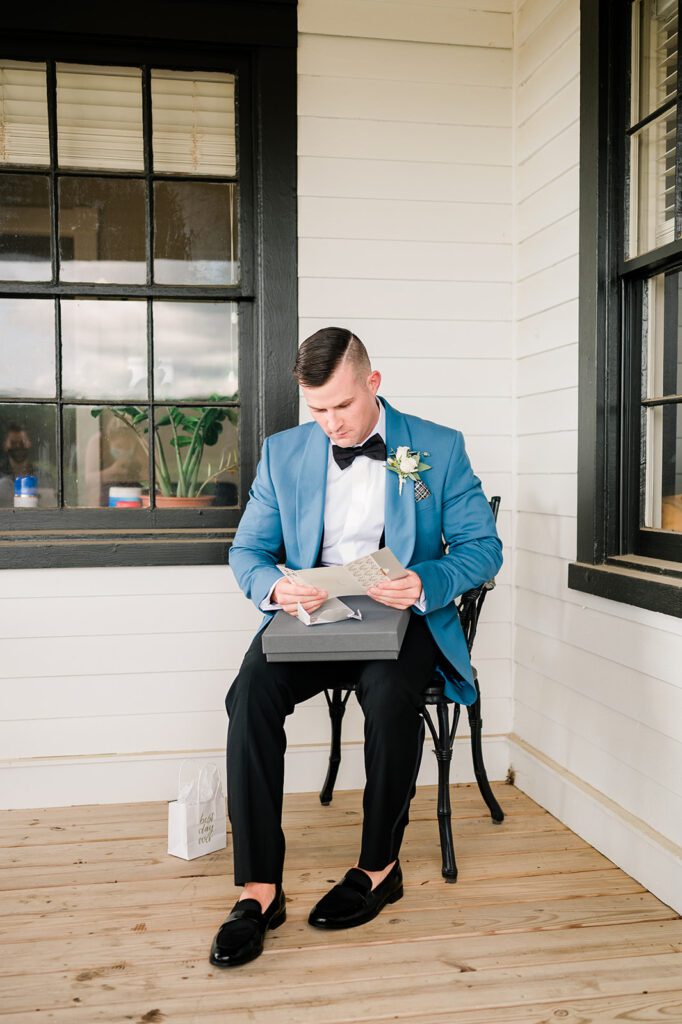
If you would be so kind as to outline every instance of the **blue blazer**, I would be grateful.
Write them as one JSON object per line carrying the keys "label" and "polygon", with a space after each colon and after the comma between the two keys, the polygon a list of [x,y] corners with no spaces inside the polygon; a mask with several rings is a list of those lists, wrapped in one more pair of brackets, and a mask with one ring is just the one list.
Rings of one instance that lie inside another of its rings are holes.
{"label": "blue blazer", "polygon": [[[386,440],[388,452],[401,446],[429,453],[430,470],[421,474],[432,495],[417,503],[413,482],[407,479],[399,496],[399,475],[387,470],[385,508],[385,543],[402,563],[421,576],[426,602],[425,618],[444,659],[440,671],[449,699],[468,706],[477,699],[469,656],[454,600],[459,595],[493,577],[502,565],[502,548],[493,516],[479,479],[473,474],[461,432],[399,411],[381,397],[386,413]],[[267,437],[248,501],[229,554],[229,561],[241,590],[259,607],[280,575],[275,563],[284,561],[295,569],[315,566],[323,533],[329,439],[316,422],[309,422]],[[258,631],[264,629],[274,613],[267,612]]]}

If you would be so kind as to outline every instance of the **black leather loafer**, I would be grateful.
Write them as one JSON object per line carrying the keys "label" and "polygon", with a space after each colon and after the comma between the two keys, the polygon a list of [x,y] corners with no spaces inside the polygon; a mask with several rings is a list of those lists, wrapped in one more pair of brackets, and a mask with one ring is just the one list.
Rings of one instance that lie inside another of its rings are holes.
{"label": "black leather loafer", "polygon": [[274,899],[266,911],[262,911],[259,901],[252,899],[245,899],[237,902],[229,915],[220,927],[213,940],[209,959],[214,966],[227,967],[242,965],[254,959],[262,953],[266,929],[275,929],[286,920],[286,896],[278,884]]}
{"label": "black leather loafer", "polygon": [[403,895],[403,880],[400,864],[397,860],[394,866],[384,880],[372,891],[371,880],[365,872],[358,868],[351,868],[341,881],[334,886],[313,908],[308,919],[309,924],[315,927],[325,929],[337,929],[354,927],[365,923],[375,918],[385,905],[398,901]]}

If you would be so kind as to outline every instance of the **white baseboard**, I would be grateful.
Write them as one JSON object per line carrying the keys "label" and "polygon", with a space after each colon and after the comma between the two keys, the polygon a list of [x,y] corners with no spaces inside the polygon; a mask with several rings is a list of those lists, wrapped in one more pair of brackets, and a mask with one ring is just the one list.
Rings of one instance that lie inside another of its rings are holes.
{"label": "white baseboard", "polygon": [[[171,800],[176,797],[179,767],[185,757],[199,766],[208,762],[216,763],[225,786],[225,750],[216,748],[203,750],[26,759],[0,762],[0,807],[5,809]],[[329,746],[318,744],[307,746],[290,746],[286,753],[285,792],[307,792],[322,786],[326,775],[329,753]],[[364,785],[363,743],[343,744],[342,758],[336,789],[361,789]],[[490,780],[505,780],[509,763],[507,735],[483,736],[483,752]],[[455,741],[451,777],[453,783],[475,781],[468,735]],[[418,782],[419,786],[437,782],[437,767],[430,737],[426,740]]]}
{"label": "white baseboard", "polygon": [[515,785],[638,882],[678,913],[682,913],[682,849],[600,792],[527,743],[512,732],[508,738],[511,765],[515,772]]}

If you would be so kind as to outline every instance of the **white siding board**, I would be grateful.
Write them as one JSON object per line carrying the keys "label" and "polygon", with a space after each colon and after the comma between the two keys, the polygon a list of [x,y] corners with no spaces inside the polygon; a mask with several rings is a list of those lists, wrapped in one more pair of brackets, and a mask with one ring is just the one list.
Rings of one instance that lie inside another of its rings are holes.
{"label": "white siding board", "polygon": [[509,246],[482,246],[447,243],[335,239],[308,239],[301,239],[299,247],[299,272],[302,279],[320,277],[340,280],[360,277],[371,280],[374,276],[395,281],[437,281],[501,283],[508,289],[511,255]]}
{"label": "white siding board", "polygon": [[534,512],[566,516],[575,511],[577,496],[577,486],[574,474],[564,473],[525,474],[517,472],[516,478],[517,486],[517,511]]}
{"label": "white siding board", "polygon": [[515,43],[517,48],[524,44],[533,33],[542,30],[542,26],[545,21],[560,4],[562,0],[526,0],[516,4]]}
{"label": "white siding board", "polygon": [[555,721],[537,709],[538,705],[528,706],[517,697],[515,703],[515,729],[522,732],[532,746],[551,757],[555,752],[557,761],[600,791],[609,794],[612,799],[674,842],[680,844],[682,833],[682,799],[658,782],[648,779],[630,765],[609,755],[602,747],[590,743],[575,733],[562,721]]}
{"label": "white siding board", "polygon": [[573,213],[578,209],[577,192],[579,173],[577,163],[518,204],[518,241],[522,242],[551,224]]}
{"label": "white siding board", "polygon": [[522,45],[518,46],[516,51],[517,73],[517,88],[521,87],[543,64],[553,61],[556,52],[575,31],[579,24],[579,6],[576,0],[564,0],[553,8],[543,22],[541,31],[533,32]]}
{"label": "white siding board", "polygon": [[576,518],[574,509],[572,515],[547,514],[540,511],[526,512],[519,509],[516,516],[516,529],[514,549],[515,562],[520,551],[531,551],[556,555],[567,560],[576,559]]}
{"label": "white siding board", "polygon": [[509,88],[511,84],[512,56],[510,49],[458,46],[454,53],[451,45],[386,40],[312,35],[303,33],[299,36],[298,55],[298,70],[301,75],[328,75],[336,77],[392,80],[398,82],[428,82],[459,85],[484,84],[491,87]]}
{"label": "white siding board", "polygon": [[382,121],[415,122],[421,124],[444,124],[506,127],[510,121],[512,92],[510,88],[492,87],[485,85],[472,85],[391,81],[357,78],[298,75],[298,112],[300,116]]}
{"label": "white siding board", "polygon": [[576,109],[579,102],[580,83],[576,72],[573,78],[552,95],[551,93],[517,130],[517,151],[522,158],[527,158],[540,147],[566,129],[574,122]]}
{"label": "white siding board", "polygon": [[438,281],[401,282],[390,279],[365,279],[299,278],[299,306],[303,316],[321,316],[326,314],[334,319],[345,316],[352,312],[360,316],[384,316],[390,311],[393,316],[416,314],[426,319],[460,318],[471,319],[478,314],[481,319],[499,320],[509,318],[511,313],[511,289],[509,283]]}
{"label": "white siding board", "polygon": [[232,572],[227,566],[213,565],[208,566],[128,567],[110,567],[106,569],[74,568],[3,570],[0,574],[0,598],[63,597],[92,596],[177,594],[180,599],[183,595],[217,593],[240,593]]}
{"label": "white siding board", "polygon": [[[581,649],[568,642],[559,642],[534,630],[520,626],[516,631],[515,658],[518,664],[561,685],[606,708],[630,717],[633,723],[645,726],[651,731],[682,743],[682,689],[649,675],[636,671],[628,665],[617,663]],[[648,761],[637,748],[630,752],[643,771],[647,770]],[[611,742],[611,733],[607,725],[601,742]],[[574,719],[576,728],[582,728],[581,717],[576,715]]]}
{"label": "white siding board", "polygon": [[577,387],[578,356],[577,345],[567,345],[520,358],[517,362],[517,395],[521,396],[567,388]]}
{"label": "white siding board", "polygon": [[576,344],[578,340],[578,302],[576,297],[554,308],[547,309],[530,317],[516,320],[516,355],[519,360],[528,356]]}
{"label": "white siding board", "polygon": [[398,395],[384,389],[384,393],[390,402],[406,412],[441,423],[463,432],[467,438],[473,435],[486,435],[492,431],[511,429],[512,403],[511,398],[495,398],[487,395],[484,403],[479,398],[468,395],[443,397],[431,396]]}
{"label": "white siding board", "polygon": [[512,152],[512,136],[510,128],[479,126],[424,124],[396,121],[380,121],[337,119],[300,116],[298,122],[298,156],[317,156],[346,158],[351,154],[362,153],[365,159],[392,160],[417,159],[421,162],[486,164],[511,166]]}
{"label": "white siding board", "polygon": [[[409,318],[392,319],[345,317],[341,325],[353,331],[364,343],[372,360],[377,361],[377,367],[384,358],[465,358],[492,359],[509,358],[509,321],[426,320]],[[302,340],[330,323],[327,317],[313,318],[301,317],[299,323],[299,335]],[[510,434],[506,423],[502,428],[503,433]],[[498,423],[497,418],[491,418],[491,423]]]}
{"label": "white siding board", "polygon": [[520,84],[516,92],[516,109],[517,125],[525,127],[532,116],[542,108],[564,83],[572,81],[579,72],[580,62],[580,39],[579,26],[563,43],[552,56],[552,60],[541,65],[531,78]]}
{"label": "white siding board", "polygon": [[544,434],[533,434],[517,437],[517,472],[522,473],[575,473],[577,460],[577,431],[555,431]]}
{"label": "white siding board", "polygon": [[[526,240],[519,252],[517,263],[517,283],[521,289],[533,276],[561,263],[578,253],[578,213],[574,212],[542,229]],[[531,314],[518,314],[520,319]],[[576,287],[575,280],[572,285]],[[575,293],[569,297],[575,297]]]}
{"label": "white siding board", "polygon": [[510,360],[484,360],[485,374],[477,360],[429,360],[429,373],[415,373],[415,368],[409,361],[384,359],[382,363],[382,375],[386,392],[394,394],[440,396],[470,395],[475,390],[479,395],[502,396],[510,393]]}
{"label": "white siding board", "polygon": [[[551,181],[556,179],[570,168],[577,167],[579,160],[579,121],[576,110],[574,120],[565,128],[548,140],[536,145],[533,152],[524,157],[519,154],[516,178],[517,202],[526,199]],[[579,206],[575,196],[575,209]]]}
{"label": "white siding board", "polygon": [[[333,198],[301,197],[299,204],[299,237],[431,241],[486,243],[505,243],[511,239],[511,207],[504,204],[421,202],[407,202]],[[354,315],[364,315],[361,311],[352,310]],[[310,315],[304,310],[302,315]]]}
{"label": "white siding board", "polygon": [[517,311],[520,316],[527,317],[565,303],[575,297],[578,289],[578,277],[579,269],[578,256],[570,256],[534,273],[524,280],[519,282],[517,288]]}
{"label": "white siding board", "polygon": [[475,46],[509,48],[512,43],[512,19],[509,13],[428,5],[428,16],[425,16],[425,3],[391,3],[372,0],[302,0],[299,4],[299,31],[309,33],[399,39],[421,42],[448,43],[460,46]]}
{"label": "white siding board", "polygon": [[524,436],[547,433],[553,431],[577,431],[577,388],[568,388],[563,390],[520,397],[517,402],[517,413],[516,430],[519,445]]}
{"label": "white siding board", "polygon": [[[301,156],[298,165],[299,196],[415,201],[423,200],[447,202],[487,202],[494,198],[495,202],[512,203],[509,167],[459,162],[423,164],[413,160],[372,160],[357,156],[345,158]],[[511,278],[508,270],[506,281]]]}

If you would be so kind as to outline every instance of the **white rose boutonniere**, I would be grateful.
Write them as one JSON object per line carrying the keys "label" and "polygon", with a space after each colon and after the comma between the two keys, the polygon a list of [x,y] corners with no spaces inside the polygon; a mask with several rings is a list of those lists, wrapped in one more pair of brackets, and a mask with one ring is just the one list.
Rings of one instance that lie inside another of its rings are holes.
{"label": "white rose boutonniere", "polygon": [[398,474],[399,478],[399,493],[402,494],[403,485],[406,479],[411,479],[417,483],[421,484],[422,498],[431,494],[421,480],[419,474],[430,469],[429,465],[421,461],[422,456],[428,457],[430,453],[411,450],[406,446],[400,446],[396,449],[392,450],[386,461],[386,468]]}

